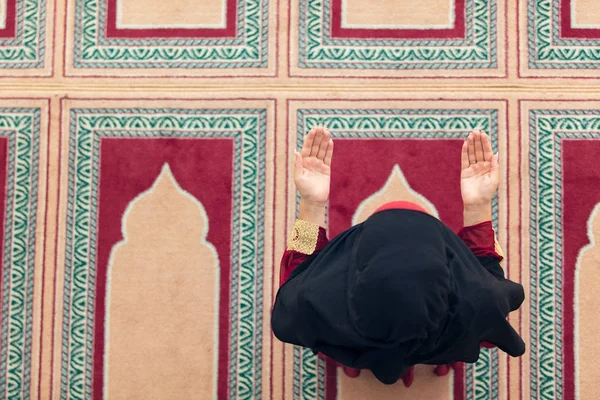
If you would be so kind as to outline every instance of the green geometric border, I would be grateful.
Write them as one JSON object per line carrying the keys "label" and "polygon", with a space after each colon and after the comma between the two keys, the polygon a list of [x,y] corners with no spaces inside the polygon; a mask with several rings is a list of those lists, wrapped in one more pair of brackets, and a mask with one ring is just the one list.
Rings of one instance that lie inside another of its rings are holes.
{"label": "green geometric border", "polygon": [[61,398],[92,398],[92,363],[96,266],[96,229],[98,214],[98,204],[100,141],[104,138],[191,138],[202,140],[217,138],[230,138],[234,144],[234,158],[231,275],[230,297],[229,392],[230,398],[249,399],[260,399],[262,395],[262,347],[264,255],[266,109],[138,109],[72,109],[70,116],[69,173],[67,208],[65,275],[61,384]]}
{"label": "green geometric border", "polygon": [[21,399],[29,399],[30,394],[32,329],[33,317],[33,300],[37,217],[40,139],[40,108],[1,108],[0,113],[0,135],[8,140],[7,156],[5,212],[4,219],[4,252],[2,282],[2,306],[0,367],[3,372],[0,376],[0,398]]}
{"label": "green geometric border", "polygon": [[268,63],[268,15],[269,7],[268,0],[240,0],[244,5],[238,9],[237,20],[237,34],[235,39],[142,39],[138,40],[128,39],[104,39],[105,0],[76,0],[75,15],[75,43],[73,64],[75,68],[94,68],[145,69],[168,68],[188,69],[193,68],[265,68]]}
{"label": "green geometric border", "polygon": [[0,68],[5,69],[26,69],[43,68],[45,64],[46,36],[46,2],[43,0],[17,0],[16,37],[17,38],[0,39]]}
{"label": "green geometric border", "polygon": [[[491,135],[494,152],[497,148],[498,129],[498,110],[488,109],[329,109],[301,109],[297,111],[296,146],[298,150],[302,147],[304,136],[311,128],[320,124],[331,130],[333,137],[339,140],[350,139],[413,139],[464,140],[467,132],[473,128],[483,129]],[[499,364],[498,349],[491,350],[481,349],[479,360],[473,365],[466,365],[466,376],[467,400],[494,400],[499,398],[498,384]],[[294,369],[293,373],[294,391],[294,400],[324,399],[325,394],[324,383],[317,384],[317,380],[321,382],[325,381],[324,369],[311,350],[296,348],[294,352]],[[495,197],[493,204],[493,222],[497,232],[498,218],[498,203]],[[299,203],[299,196],[296,196],[296,208]]]}
{"label": "green geometric border", "polygon": [[531,398],[552,399],[563,399],[563,263],[562,186],[562,142],[566,139],[600,139],[600,116],[598,110],[549,110],[539,109],[529,111],[529,138],[530,142],[529,163],[531,208],[530,215],[530,300],[531,304],[530,319],[530,382]]}
{"label": "green geometric border", "polygon": [[293,369],[294,373],[293,386],[293,400],[325,400],[326,392],[325,378],[326,370],[326,361],[314,355],[311,349],[293,346]]}
{"label": "green geometric border", "polygon": [[[475,0],[465,0],[465,38],[443,39],[424,39],[420,40],[414,39],[378,39],[375,41],[372,39],[348,39],[332,38],[330,34],[323,35],[323,45],[346,45],[351,44],[355,46],[373,46],[375,42],[377,45],[396,46],[422,47],[431,46],[472,46],[476,43],[474,28],[475,23],[479,21],[478,27],[485,23],[485,29],[490,23],[486,8],[480,7],[484,4],[489,8],[490,14],[495,12],[494,7],[496,7],[495,3],[478,3],[479,8],[475,12]],[[331,0],[324,2],[322,19],[320,22],[324,28],[324,32],[330,32],[332,20]]]}
{"label": "green geometric border", "polygon": [[528,0],[527,18],[528,26],[528,64],[530,69],[557,69],[562,70],[585,69],[600,69],[600,40],[594,39],[590,40],[570,39],[560,38],[560,0]]}
{"label": "green geometric border", "polygon": [[553,27],[552,31],[553,43],[558,45],[577,46],[591,46],[600,47],[600,40],[591,38],[592,39],[564,38],[560,38],[560,18],[561,0],[552,0],[552,21]]}
{"label": "green geometric border", "polygon": [[465,7],[467,28],[465,40],[400,40],[378,39],[374,40],[332,39],[329,35],[331,20],[330,0],[317,1],[307,0],[299,0],[299,56],[298,67],[303,68],[340,69],[400,69],[404,70],[425,69],[493,69],[498,67],[497,58],[497,0],[468,0]]}

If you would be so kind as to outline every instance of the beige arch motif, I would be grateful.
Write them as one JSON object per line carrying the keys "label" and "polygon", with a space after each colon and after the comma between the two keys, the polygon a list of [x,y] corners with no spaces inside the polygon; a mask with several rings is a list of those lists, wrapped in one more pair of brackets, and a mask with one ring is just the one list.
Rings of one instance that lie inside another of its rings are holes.
{"label": "beige arch motif", "polygon": [[575,338],[574,342],[575,362],[576,398],[583,400],[597,399],[598,394],[597,383],[600,378],[600,371],[597,366],[597,361],[600,357],[600,342],[597,337],[598,333],[597,325],[600,307],[600,299],[598,292],[600,285],[600,246],[597,246],[597,241],[600,237],[600,203],[598,203],[593,210],[587,222],[587,232],[590,243],[582,248],[577,259],[575,270],[574,317]]}
{"label": "beige arch motif", "polygon": [[396,164],[392,169],[391,173],[386,182],[381,189],[371,195],[361,202],[354,214],[352,221],[352,226],[365,221],[378,208],[384,204],[393,201],[409,201],[418,204],[433,216],[439,218],[438,212],[435,206],[426,198],[411,187],[407,181],[400,167]]}
{"label": "beige arch motif", "polygon": [[206,241],[208,230],[208,216],[202,204],[179,186],[166,163],[151,188],[137,196],[128,206],[122,218],[123,240],[114,246],[110,257],[107,281],[105,331],[104,399],[217,398],[219,300],[220,278],[218,255],[214,246]]}

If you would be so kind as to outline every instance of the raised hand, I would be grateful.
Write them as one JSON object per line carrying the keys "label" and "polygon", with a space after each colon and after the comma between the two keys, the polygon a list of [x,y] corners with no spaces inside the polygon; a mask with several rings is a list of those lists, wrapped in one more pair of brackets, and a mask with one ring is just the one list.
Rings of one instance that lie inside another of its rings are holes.
{"label": "raised hand", "polygon": [[313,129],[306,135],[301,153],[296,152],[295,169],[295,183],[303,201],[311,204],[320,205],[324,205],[327,201],[329,197],[330,187],[331,165],[333,153],[333,141],[328,130],[320,126]]}
{"label": "raised hand", "polygon": [[499,180],[500,172],[498,154],[494,155],[489,138],[483,131],[473,130],[469,135],[467,140],[463,143],[462,152],[461,191],[464,207],[469,208],[485,207],[491,204],[492,199],[499,186]]}

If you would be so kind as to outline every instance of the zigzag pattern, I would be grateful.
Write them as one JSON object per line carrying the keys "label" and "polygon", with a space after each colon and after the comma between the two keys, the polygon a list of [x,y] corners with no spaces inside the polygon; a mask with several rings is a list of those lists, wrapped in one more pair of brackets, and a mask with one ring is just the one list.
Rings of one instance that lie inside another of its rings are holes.
{"label": "zigzag pattern", "polygon": [[563,289],[562,258],[562,212],[561,193],[562,189],[561,140],[566,137],[583,139],[599,138],[600,120],[596,110],[532,110],[529,116],[530,153],[531,201],[531,274],[530,278],[531,358],[530,390],[533,398],[562,399],[563,361],[562,357],[563,347],[562,295]]}
{"label": "zigzag pattern", "polygon": [[474,364],[468,365],[466,369],[467,375],[466,379],[467,385],[466,395],[467,400],[480,400],[499,399],[498,386],[498,373],[499,369],[498,362],[498,349],[481,349],[478,361]]}
{"label": "zigzag pattern", "polygon": [[600,59],[600,46],[597,41],[565,39],[560,38],[560,0],[528,0],[528,25],[529,67],[540,69],[595,69],[599,68],[598,60]]}
{"label": "zigzag pattern", "polygon": [[294,367],[293,371],[294,387],[299,389],[294,391],[294,400],[324,400],[326,395],[326,385],[325,380],[327,363],[323,360],[313,354],[311,350],[295,346],[294,349]]}
{"label": "zigzag pattern", "polygon": [[75,228],[66,232],[66,259],[63,332],[63,361],[61,379],[61,396],[71,398],[90,398],[92,374],[92,339],[95,269],[94,261],[95,245],[94,229],[97,214],[98,158],[99,141],[101,137],[233,137],[236,156],[234,187],[234,226],[242,226],[241,235],[233,229],[232,250],[239,257],[233,257],[231,292],[231,329],[229,385],[231,396],[241,399],[261,398],[262,384],[261,369],[262,333],[263,269],[265,177],[266,114],[266,110],[243,110],[136,109],[118,110],[78,109],[71,112],[71,132],[69,158],[78,164],[70,163],[68,193],[67,226]]}
{"label": "zigzag pattern", "polygon": [[267,63],[268,29],[268,0],[249,0],[244,3],[244,15],[238,17],[238,31],[236,40],[222,41],[205,41],[199,40],[187,41],[187,47],[180,41],[163,42],[159,40],[148,42],[143,47],[132,45],[137,42],[119,40],[101,41],[99,37],[103,29],[100,23],[103,7],[98,0],[76,0],[74,64],[75,68],[196,68],[232,68],[265,67]]}
{"label": "zigzag pattern", "polygon": [[[155,46],[158,42],[162,45],[175,46],[219,46],[242,45],[244,42],[243,34],[245,30],[245,17],[243,8],[238,8],[236,12],[236,38],[214,38],[209,39],[201,38],[177,38],[173,39],[167,38],[159,38],[160,42],[152,38],[137,38],[133,39],[119,38],[108,38],[100,34],[95,35],[95,41],[96,45],[104,46],[143,45]],[[107,2],[103,1],[98,6],[98,12],[96,26],[107,26],[107,10],[108,6]],[[80,19],[81,14],[76,15],[77,27],[81,28]],[[83,8],[84,3],[81,3]]]}
{"label": "zigzag pattern", "polygon": [[[475,27],[466,31],[472,34],[462,41],[418,41],[403,40],[399,41],[385,40],[374,42],[359,40],[328,39],[330,15],[329,2],[300,0],[300,10],[308,10],[301,12],[299,26],[299,66],[306,68],[316,67],[327,69],[335,68],[364,69],[454,69],[493,68],[497,67],[497,34],[495,24],[491,22],[496,20],[497,5],[495,0],[473,0],[466,6],[468,23]],[[323,20],[327,21],[324,27]]]}
{"label": "zigzag pattern", "polygon": [[[401,39],[395,40],[381,39],[376,42],[380,45],[396,47],[401,46],[418,46],[425,47],[448,46],[461,46],[469,43],[468,38],[474,38],[474,30],[475,0],[466,0],[465,15],[465,36],[468,41],[457,39],[420,39],[417,41],[409,39]],[[323,12],[322,25],[319,29],[325,32],[330,32],[331,28],[331,2],[324,2],[323,7]],[[369,40],[357,39],[343,39],[343,44],[347,46],[372,46],[373,42]],[[326,46],[340,44],[340,39],[333,39],[328,35],[321,36],[321,43]]]}
{"label": "zigzag pattern", "polygon": [[44,57],[45,51],[46,33],[43,29],[46,23],[46,1],[25,0],[16,2],[18,16],[23,16],[23,18],[16,18],[16,25],[17,38],[5,40],[0,40],[0,61],[0,68],[13,69],[20,69],[39,68],[44,67]]}
{"label": "zigzag pattern", "polygon": [[5,371],[0,377],[0,398],[29,399],[28,386],[31,374],[31,357],[33,290],[35,251],[35,239],[37,212],[38,165],[40,132],[40,109],[11,108],[2,110],[0,114],[0,135],[8,137],[8,143],[7,198],[5,214],[4,271],[2,279],[6,286],[2,298],[2,330],[0,367]]}
{"label": "zigzag pattern", "polygon": [[[554,214],[555,207],[553,198],[555,175],[553,158],[554,154],[552,131],[554,122],[550,119],[539,119],[537,125],[537,146],[530,148],[536,150],[537,168],[537,186],[536,190],[538,194],[537,230],[539,237],[537,241],[539,246],[537,253],[540,270],[537,276],[538,303],[536,307],[531,308],[538,313],[537,317],[542,321],[555,321],[555,309],[554,305],[556,277],[555,273],[555,244],[553,238],[553,233],[556,229]],[[544,398],[556,398],[555,377],[557,372],[555,366],[555,350],[560,339],[556,334],[553,324],[541,323],[537,325],[539,375],[538,380],[540,396]],[[551,267],[543,269],[542,265]]]}

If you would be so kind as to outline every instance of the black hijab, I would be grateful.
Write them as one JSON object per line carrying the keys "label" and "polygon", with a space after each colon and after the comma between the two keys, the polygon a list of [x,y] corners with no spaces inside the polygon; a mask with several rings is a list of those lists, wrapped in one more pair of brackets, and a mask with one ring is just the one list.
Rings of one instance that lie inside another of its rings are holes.
{"label": "black hijab", "polygon": [[394,384],[408,367],[417,364],[441,365],[459,361],[474,362],[479,358],[480,342],[487,341],[512,356],[521,356],[525,350],[525,343],[505,319],[509,313],[519,308],[524,299],[523,287],[506,279],[497,259],[490,257],[476,257],[458,236],[436,218],[418,211],[393,209],[379,212],[337,236],[322,250],[297,267],[278,292],[272,313],[271,323],[274,334],[281,341],[305,347],[324,354],[348,367],[371,370],[380,382]]}

